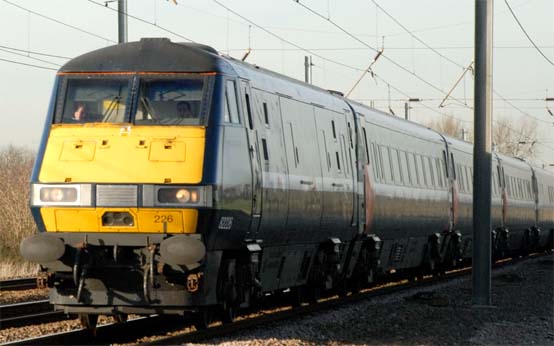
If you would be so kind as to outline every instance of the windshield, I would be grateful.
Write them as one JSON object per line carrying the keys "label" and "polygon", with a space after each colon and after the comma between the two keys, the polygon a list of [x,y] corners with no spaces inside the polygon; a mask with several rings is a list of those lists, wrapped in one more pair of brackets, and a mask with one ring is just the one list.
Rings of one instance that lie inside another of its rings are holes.
{"label": "windshield", "polygon": [[[170,75],[156,75],[144,77],[140,75],[126,76],[67,76],[61,87],[55,119],[55,123],[133,123],[137,125],[206,125],[207,117],[213,78],[188,74],[180,78]],[[129,98],[130,89],[134,90]]]}
{"label": "windshield", "polygon": [[119,123],[125,122],[125,113],[128,94],[128,80],[84,79],[69,79],[67,82],[67,89],[61,119],[57,122],[66,123],[85,123],[96,122]]}
{"label": "windshield", "polygon": [[198,125],[203,123],[201,107],[204,94],[204,79],[174,79],[172,80],[149,79],[141,81],[140,92],[135,119],[136,124],[194,125]]}

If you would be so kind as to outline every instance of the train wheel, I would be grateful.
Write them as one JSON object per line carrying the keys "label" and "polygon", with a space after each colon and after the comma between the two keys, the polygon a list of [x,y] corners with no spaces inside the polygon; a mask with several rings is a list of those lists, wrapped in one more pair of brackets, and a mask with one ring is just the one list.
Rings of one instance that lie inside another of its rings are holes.
{"label": "train wheel", "polygon": [[351,288],[352,294],[356,294],[360,292],[362,288],[362,284],[360,280],[356,279],[357,280],[353,280],[351,284]]}
{"label": "train wheel", "polygon": [[321,287],[320,287],[317,285],[312,285],[307,288],[308,292],[307,297],[307,299],[310,304],[314,304],[318,302],[316,301],[321,297],[322,291]]}
{"label": "train wheel", "polygon": [[87,314],[79,314],[79,320],[83,328],[84,328],[88,330],[92,330],[96,329],[97,324],[99,315]]}
{"label": "train wheel", "polygon": [[208,328],[210,323],[211,323],[212,319],[213,312],[211,307],[205,306],[201,306],[203,307],[200,307],[198,312],[196,312],[193,318],[193,325],[195,326],[196,330],[204,330]]}
{"label": "train wheel", "polygon": [[222,276],[220,287],[221,305],[221,319],[223,323],[232,323],[235,319],[237,315],[240,304],[239,298],[240,296],[240,289],[238,285],[236,272],[235,269],[235,260],[229,260],[224,265],[225,272]]}
{"label": "train wheel", "polygon": [[300,307],[305,300],[305,288],[302,286],[292,287],[290,294],[291,300],[291,305],[294,307]]}
{"label": "train wheel", "polygon": [[234,322],[238,314],[238,305],[234,303],[224,303],[221,308],[221,319],[224,324],[228,324]]}
{"label": "train wheel", "polygon": [[128,315],[126,314],[116,314],[114,317],[115,322],[118,323],[123,323],[127,321],[128,319]]}
{"label": "train wheel", "polygon": [[336,288],[337,289],[337,293],[339,296],[340,297],[345,297],[347,296],[350,289],[350,286],[348,280],[341,280],[338,284]]}

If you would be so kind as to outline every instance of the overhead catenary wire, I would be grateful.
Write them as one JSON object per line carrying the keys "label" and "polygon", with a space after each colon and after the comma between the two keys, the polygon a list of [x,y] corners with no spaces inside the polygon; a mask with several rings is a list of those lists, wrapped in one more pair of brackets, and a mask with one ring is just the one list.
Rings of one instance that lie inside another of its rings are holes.
{"label": "overhead catenary wire", "polygon": [[525,35],[532,44],[536,49],[550,64],[554,66],[554,62],[547,57],[542,51],[535,43],[529,35],[517,17],[515,13],[512,9],[507,0],[504,0],[510,12],[517,23]]}
{"label": "overhead catenary wire", "polygon": [[40,62],[60,67],[62,65],[50,61],[38,58],[20,53],[15,51],[11,51],[7,49],[1,48],[0,47],[0,51],[2,51],[11,54],[24,57],[28,59],[34,60]]}
{"label": "overhead catenary wire", "polygon": [[[466,69],[466,67],[460,64],[445,56],[433,48],[402,24],[398,20],[379,5],[375,0],[371,0],[378,8],[390,18],[398,25],[415,39],[426,47],[430,49],[441,57],[460,68]],[[545,123],[551,123],[536,117],[522,110],[509,101],[504,97],[500,93],[493,89],[493,93],[509,104],[513,108],[521,113],[522,115],[530,117],[538,121]],[[447,97],[441,102],[442,106],[448,97]],[[449,94],[452,92],[454,88],[448,93]],[[461,104],[466,105],[465,102]],[[464,73],[468,70],[464,70]]]}
{"label": "overhead catenary wire", "polygon": [[[152,26],[178,37],[186,40],[190,42],[195,43],[195,41],[183,35],[171,30],[159,25],[155,22],[149,22],[149,21],[137,16],[128,13],[128,11],[122,13],[126,15],[126,16],[133,19]],[[94,4],[103,8],[106,8],[117,13],[120,12],[116,9],[114,9],[108,6],[106,6],[102,3],[92,0],[88,0],[89,2]]]}
{"label": "overhead catenary wire", "polygon": [[[309,6],[305,5],[298,0],[292,0],[310,12],[328,22],[342,31],[350,37],[372,50],[377,51],[376,49],[360,39],[333,21],[327,18],[311,8]],[[411,74],[436,90],[440,91],[441,93],[446,94],[443,90],[437,87],[433,84],[429,82],[417,75],[418,74],[413,73],[403,66],[395,62],[395,61],[383,54],[383,57],[405,71]],[[550,150],[554,150],[552,147],[542,144],[544,146],[550,149]],[[507,128],[511,131],[518,133],[513,128]],[[452,97],[452,99],[464,104],[464,103],[457,99]],[[474,109],[466,104],[465,107],[469,109]],[[525,112],[521,114],[526,114]],[[499,95],[498,93],[495,94]]]}
{"label": "overhead catenary wire", "polygon": [[109,42],[116,43],[116,42],[108,38],[94,33],[80,28],[76,26],[66,23],[62,21],[45,15],[29,9],[19,5],[7,0],[0,0],[1,1],[15,7],[37,16],[59,24],[70,28],[86,34]]}
{"label": "overhead catenary wire", "polygon": [[240,18],[261,30],[273,37],[274,37],[300,50],[313,55],[319,58],[343,67],[361,72],[365,70],[362,68],[354,67],[350,65],[331,59],[325,57],[321,55],[299,45],[276,34],[246,17],[235,11],[229,7],[217,0],[212,0],[218,5],[223,8]]}
{"label": "overhead catenary wire", "polygon": [[[262,26],[256,23],[230,8],[217,0],[212,0],[217,4],[240,18],[248,22],[261,30],[278,39],[305,52],[309,53],[322,59],[350,69],[356,70],[362,72],[365,70],[363,69],[357,68],[325,57],[299,45],[281,37]],[[441,115],[456,119],[460,121],[467,122],[471,122],[459,118],[442,113],[430,107],[426,107],[430,110]],[[318,14],[321,18],[334,24],[331,20],[319,14]],[[398,91],[399,89],[390,85],[394,90]],[[305,5],[299,3],[297,0],[292,0],[303,6]],[[509,128],[509,131],[518,132],[510,128]],[[553,148],[546,146],[548,149],[554,150]],[[470,106],[466,106],[466,108],[472,109]],[[444,95],[445,92],[439,89]],[[385,81],[384,82],[389,85],[391,84]],[[459,99],[458,102],[463,104]],[[372,47],[373,51],[376,49]],[[406,93],[405,96],[409,97]],[[412,74],[409,70],[407,71]],[[374,75],[378,77],[375,73]]]}
{"label": "overhead catenary wire", "polygon": [[[314,54],[310,50],[295,44],[292,45],[297,48],[310,53],[315,56],[317,56],[323,60],[337,64],[347,68],[359,71],[363,71],[363,69],[355,67],[329,59],[318,54]],[[137,20],[142,21],[170,33],[188,40],[192,41],[184,36],[159,26],[160,25],[155,25],[138,17],[130,15],[130,17]],[[16,61],[5,59],[0,59],[3,61],[38,68],[50,70],[56,70],[56,69],[43,66],[36,65],[24,63]],[[432,108],[422,103],[420,104],[432,111],[441,115],[451,117],[449,115],[439,112]],[[50,19],[61,24],[71,27],[80,31],[83,31],[66,24],[57,20],[44,16],[45,18]],[[274,34],[272,35],[276,37],[285,42],[291,45],[291,42],[287,40],[280,37],[279,35]],[[92,35],[105,40],[115,42],[104,37],[92,33]],[[1,0],[11,5],[13,5],[24,10],[28,10],[5,0]],[[250,22],[257,27],[262,28],[256,24],[255,24],[234,12],[233,13],[241,18]],[[95,3],[96,5],[104,7],[105,6],[94,1],[88,0],[91,2]],[[394,90],[399,91],[399,89],[391,85],[391,88]],[[384,81],[385,80],[377,75],[374,77],[376,77]],[[40,15],[33,11],[31,13],[35,14]],[[216,1],[219,5],[223,5],[217,1]],[[110,10],[115,11],[111,7]],[[385,83],[390,84],[386,80]],[[263,28],[264,31],[269,32]]]}
{"label": "overhead catenary wire", "polygon": [[[367,70],[359,68],[330,59],[319,54],[315,53],[308,49],[303,47],[280,36],[274,33],[262,26],[256,23],[244,16],[218,1],[219,0],[212,0],[217,4],[223,8],[256,27],[270,35],[284,42],[305,52],[313,55],[321,59],[355,71],[363,72]],[[373,72],[372,76],[380,80],[387,85],[392,89],[398,92],[407,97],[409,97],[407,93],[404,92],[387,81],[377,74],[378,73]],[[435,113],[447,117],[456,119],[463,122],[468,122],[468,121],[441,112],[431,107],[421,103],[424,106]]]}
{"label": "overhead catenary wire", "polygon": [[57,71],[57,69],[49,67],[36,65],[32,64],[25,63],[17,61],[1,58],[0,57],[0,61],[2,61],[15,64],[31,67],[36,68],[48,70]]}
{"label": "overhead catenary wire", "polygon": [[[291,0],[313,14],[328,22],[343,32],[348,36],[365,46],[371,50],[378,52],[378,49],[370,45],[353,34],[332,20],[324,16],[310,7],[300,2],[300,0]],[[443,94],[447,93],[439,87],[420,76],[416,73],[407,68],[386,55],[387,54],[382,54],[383,58],[407,73],[413,76],[425,84],[439,92]],[[452,98],[457,101],[463,103],[462,101]]]}
{"label": "overhead catenary wire", "polygon": [[4,48],[4,49],[32,54],[37,55],[51,57],[55,58],[64,59],[68,60],[72,58],[64,56],[50,54],[41,52],[34,51],[23,49],[15,48],[10,46],[0,45],[0,48]]}
{"label": "overhead catenary wire", "polygon": [[398,25],[408,33],[411,37],[415,39],[426,47],[434,52],[444,59],[461,68],[465,68],[466,67],[462,65],[439,52],[435,49],[422,40],[408,29],[394,17],[390,14],[374,0],[371,0],[375,5],[378,8],[386,15]]}
{"label": "overhead catenary wire", "polygon": [[[393,46],[387,46],[387,50],[426,50],[424,51],[433,50],[448,50],[469,49],[473,49],[476,47],[470,46],[438,46],[430,48],[424,47],[415,47]],[[313,51],[354,51],[367,50],[367,47],[315,47],[311,48],[307,48]],[[283,50],[288,51],[297,51],[303,49],[295,48],[256,48],[256,51],[279,51]],[[535,47],[531,46],[494,46],[493,49],[535,49]],[[229,51],[244,51],[246,48],[230,48]],[[547,49],[554,49],[554,46],[541,46],[542,48]]]}

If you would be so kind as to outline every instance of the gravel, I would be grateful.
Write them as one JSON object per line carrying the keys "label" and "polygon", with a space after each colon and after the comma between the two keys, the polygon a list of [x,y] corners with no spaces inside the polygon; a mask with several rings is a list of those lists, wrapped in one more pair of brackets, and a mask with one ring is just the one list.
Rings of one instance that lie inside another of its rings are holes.
{"label": "gravel", "polygon": [[[78,319],[71,319],[60,321],[47,323],[28,326],[0,329],[0,343],[4,343],[35,337],[56,333],[67,332],[73,330],[81,329],[82,327]],[[112,317],[100,316],[97,324],[101,325],[115,322]]]}
{"label": "gravel", "polygon": [[318,313],[310,316],[263,326],[222,339],[213,340],[208,345],[401,345],[541,345],[554,346],[553,294],[554,286],[553,280],[554,258],[550,256],[533,259],[494,271],[492,283],[492,307],[474,307],[471,303],[471,280],[469,276],[433,286],[433,288],[415,289],[392,295],[346,306],[337,310]]}
{"label": "gravel", "polygon": [[[263,326],[198,345],[378,345],[470,345],[537,345],[554,346],[553,304],[554,300],[554,257],[550,256],[533,259],[493,271],[492,306],[475,308],[471,303],[471,280],[470,276],[435,285],[431,288],[413,289],[396,294],[351,304],[335,310],[315,313],[309,316]],[[0,330],[0,343],[28,337],[75,329],[81,327],[76,319],[33,326]],[[111,318],[100,317],[100,323],[111,322]]]}
{"label": "gravel", "polygon": [[31,301],[46,299],[48,298],[48,288],[42,289],[38,289],[16,290],[4,291],[0,291],[0,305],[10,304]]}

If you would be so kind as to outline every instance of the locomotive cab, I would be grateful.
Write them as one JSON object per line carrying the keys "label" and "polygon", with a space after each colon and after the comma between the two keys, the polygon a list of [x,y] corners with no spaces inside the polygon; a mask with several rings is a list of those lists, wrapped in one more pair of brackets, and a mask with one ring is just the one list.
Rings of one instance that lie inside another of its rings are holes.
{"label": "locomotive cab", "polygon": [[178,313],[217,303],[216,291],[205,288],[216,286],[222,252],[207,248],[206,241],[217,204],[215,197],[218,179],[220,123],[230,117],[222,85],[232,71],[221,65],[213,48],[197,45],[175,44],[166,39],[144,39],[140,41],[106,48],[78,57],[62,67],[58,75],[40,151],[32,177],[31,209],[41,232],[21,243],[21,253],[27,259],[42,264],[44,283],[52,287],[51,302],[69,313],[95,314],[162,313]]}

